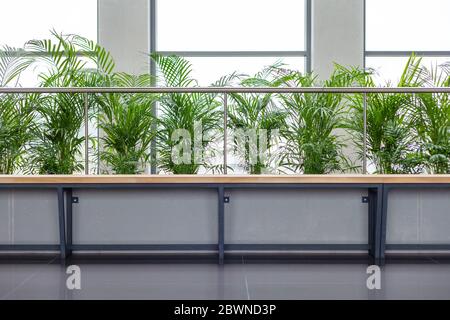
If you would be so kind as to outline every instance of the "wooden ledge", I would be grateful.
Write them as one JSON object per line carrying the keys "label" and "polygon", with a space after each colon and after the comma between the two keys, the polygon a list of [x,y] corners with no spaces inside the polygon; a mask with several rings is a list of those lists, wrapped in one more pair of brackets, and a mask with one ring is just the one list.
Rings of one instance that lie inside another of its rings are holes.
{"label": "wooden ledge", "polygon": [[80,175],[29,175],[31,176],[0,175],[0,184],[217,184],[312,184],[374,184],[389,183],[412,184],[450,184],[450,175],[350,175],[341,175],[119,175],[94,175],[90,176]]}

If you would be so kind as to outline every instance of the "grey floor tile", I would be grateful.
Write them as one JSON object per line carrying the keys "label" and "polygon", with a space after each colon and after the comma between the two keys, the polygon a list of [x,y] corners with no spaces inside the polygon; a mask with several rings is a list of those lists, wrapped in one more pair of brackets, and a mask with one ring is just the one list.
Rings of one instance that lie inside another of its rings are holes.
{"label": "grey floor tile", "polygon": [[66,285],[66,267],[55,263],[19,264],[0,264],[0,299],[240,299],[405,299],[450,299],[450,264],[431,263],[408,263],[388,264],[382,268],[381,279],[382,290],[368,290],[366,286],[366,264],[283,263],[247,264],[238,263],[221,266],[211,263],[203,264],[187,263],[141,263],[137,264],[91,263],[79,264],[81,271],[81,290],[67,290]]}
{"label": "grey floor tile", "polygon": [[324,283],[263,283],[249,283],[250,299],[255,300],[266,299],[270,300],[287,299],[285,300],[331,299],[358,299],[369,299],[369,291],[365,286],[365,284],[346,284]]}
{"label": "grey floor tile", "polygon": [[48,263],[52,261],[51,260],[45,261],[38,264],[22,263],[15,263],[9,264],[4,261],[0,264],[0,299],[4,299],[8,294],[25,283],[31,279],[39,272],[46,269],[48,267]]}
{"label": "grey floor tile", "polygon": [[229,265],[221,267],[213,264],[186,265],[180,264],[163,265],[159,264],[118,265],[98,264],[79,265],[81,269],[81,290],[67,290],[65,269],[57,265],[50,265],[36,274],[5,298],[10,299],[246,299],[246,294],[244,276],[241,265]]}

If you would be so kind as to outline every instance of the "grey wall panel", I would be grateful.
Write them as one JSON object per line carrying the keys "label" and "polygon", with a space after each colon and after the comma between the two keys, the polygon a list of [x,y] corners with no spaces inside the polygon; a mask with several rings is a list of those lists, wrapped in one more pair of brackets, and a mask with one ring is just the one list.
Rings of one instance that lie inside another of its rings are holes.
{"label": "grey wall panel", "polygon": [[174,243],[183,244],[189,243],[206,244],[212,244],[217,243],[217,190],[180,190],[169,189],[165,190],[74,190],[74,196],[78,196],[80,203],[73,206],[73,244],[170,244]]}
{"label": "grey wall panel", "polygon": [[450,243],[450,189],[442,189],[440,190],[424,190],[420,192],[419,197],[421,220],[420,236],[423,243]]}
{"label": "grey wall panel", "polygon": [[391,244],[450,244],[450,189],[436,189],[404,190],[394,189],[389,192],[387,226],[387,236],[386,243]]}
{"label": "grey wall panel", "polygon": [[13,194],[14,197],[13,201],[14,209],[13,214],[14,218],[13,229],[13,240],[15,244],[59,244],[57,195],[55,190],[16,190]]}
{"label": "grey wall panel", "polygon": [[389,193],[387,219],[387,228],[386,243],[404,244],[411,243],[418,243],[419,239],[419,223],[420,219],[419,216],[417,190],[391,190]]}
{"label": "grey wall panel", "polygon": [[295,243],[306,244],[310,243],[325,244],[331,243],[346,244],[366,244],[368,240],[368,209],[367,204],[362,204],[361,197],[368,194],[366,190],[232,190],[227,192],[230,197],[230,203],[225,206],[225,241],[230,244],[249,243],[259,244],[263,243],[286,244]]}
{"label": "grey wall panel", "polygon": [[334,68],[334,63],[338,63],[345,66],[363,66],[364,62],[364,2],[361,0],[312,0],[312,68],[321,80],[328,79]]}
{"label": "grey wall panel", "polygon": [[[74,195],[80,197],[80,203],[74,205],[74,244],[108,244],[217,243],[217,190],[168,190],[75,190]],[[225,231],[226,243],[232,244],[247,243],[339,243],[360,244],[367,243],[367,204],[361,203],[361,196],[368,194],[365,190],[241,190],[226,191],[232,201],[225,205]],[[416,244],[450,243],[450,189],[401,190],[393,189],[389,194],[387,230],[387,244]],[[58,220],[56,190],[0,190],[0,244],[58,244]]]}
{"label": "grey wall panel", "polygon": [[11,214],[10,205],[11,207],[10,199],[11,199],[10,195],[10,191],[0,191],[0,244],[11,244]]}
{"label": "grey wall panel", "polygon": [[150,51],[150,43],[149,17],[150,13],[149,0],[99,0],[98,5],[98,42],[110,52],[114,58],[116,64],[115,69],[117,71],[138,74],[148,73],[149,69],[149,57],[145,54]]}
{"label": "grey wall panel", "polygon": [[22,190],[0,191],[0,222],[5,225],[0,228],[0,234],[1,243],[6,244],[59,244],[58,227],[57,199],[56,190],[50,190],[43,189],[39,190]]}

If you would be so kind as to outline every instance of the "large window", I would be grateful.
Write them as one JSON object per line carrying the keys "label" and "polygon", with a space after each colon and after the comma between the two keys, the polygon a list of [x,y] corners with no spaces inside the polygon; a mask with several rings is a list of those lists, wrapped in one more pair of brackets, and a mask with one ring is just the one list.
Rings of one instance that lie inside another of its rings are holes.
{"label": "large window", "polygon": [[410,54],[414,52],[423,58],[423,64],[428,67],[450,61],[450,1],[446,0],[365,0],[365,20],[366,38],[365,61],[366,67],[374,68],[378,74],[376,80],[380,86],[389,82],[395,85]]}
{"label": "large window", "polygon": [[199,80],[200,85],[209,85],[222,76],[235,71],[246,74],[253,74],[259,71],[265,66],[270,65],[278,61],[282,61],[290,68],[302,71],[307,71],[309,30],[308,21],[309,0],[189,0],[151,0],[156,7],[154,18],[156,22],[152,31],[152,37],[156,40],[152,49],[163,54],[175,54],[183,56],[189,59],[193,65],[195,77]]}
{"label": "large window", "polygon": [[[26,41],[33,39],[45,39],[51,37],[51,31],[54,30],[59,33],[68,34],[76,34],[97,41],[97,0],[13,0],[9,1],[2,1],[1,6],[2,14],[0,20],[0,46],[7,45],[11,47],[21,48]],[[37,82],[36,74],[40,72],[40,66],[35,66],[35,68],[28,70],[21,75],[20,85],[25,86],[35,86]]]}
{"label": "large window", "polygon": [[97,40],[97,0],[13,0],[11,1],[2,1],[1,5],[2,13],[0,21],[0,43],[15,47],[22,47],[27,40],[45,38],[50,36],[50,30],[54,28],[57,32],[68,33],[74,33],[93,40]]}

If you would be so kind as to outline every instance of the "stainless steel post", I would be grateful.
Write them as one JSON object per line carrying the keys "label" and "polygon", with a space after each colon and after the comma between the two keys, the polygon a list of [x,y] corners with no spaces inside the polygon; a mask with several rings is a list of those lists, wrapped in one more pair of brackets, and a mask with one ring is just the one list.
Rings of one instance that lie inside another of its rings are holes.
{"label": "stainless steel post", "polygon": [[223,128],[224,132],[224,137],[223,152],[223,156],[224,174],[227,174],[227,141],[228,137],[227,133],[228,115],[228,94],[224,92],[223,101],[223,105],[224,111],[223,109],[224,119],[223,118],[224,126]]}
{"label": "stainless steel post", "polygon": [[84,119],[85,125],[84,123],[85,131],[85,175],[89,175],[89,117],[88,112],[89,106],[88,97],[88,93],[85,93],[84,98]]}
{"label": "stainless steel post", "polygon": [[364,93],[363,96],[363,145],[363,174],[367,174],[367,93]]}

